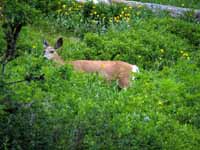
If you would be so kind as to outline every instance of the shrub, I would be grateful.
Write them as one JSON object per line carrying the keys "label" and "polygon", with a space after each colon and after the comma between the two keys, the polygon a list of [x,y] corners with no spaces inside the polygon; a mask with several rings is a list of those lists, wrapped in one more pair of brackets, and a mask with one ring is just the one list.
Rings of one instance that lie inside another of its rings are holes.
{"label": "shrub", "polygon": [[[129,22],[129,26],[123,27],[123,21],[118,24],[113,23],[107,30],[106,34],[90,33],[86,33],[82,41],[75,37],[64,37],[65,41],[63,47],[59,51],[63,58],[67,60],[76,59],[103,59],[122,60],[139,65],[140,69],[140,74],[138,74],[129,89],[118,91],[116,82],[109,84],[101,77],[96,74],[85,74],[74,71],[72,67],[68,65],[58,67],[58,65],[42,58],[42,38],[46,37],[48,41],[53,41],[60,35],[66,35],[62,32],[57,33],[50,31],[44,26],[40,28],[33,25],[23,28],[18,41],[18,56],[7,64],[6,71],[4,75],[4,84],[0,84],[0,149],[178,149],[198,149],[200,139],[199,132],[200,112],[199,99],[200,87],[199,83],[200,77],[199,59],[197,39],[199,32],[197,25],[183,21],[166,18],[159,20],[156,17],[148,19],[149,14],[145,14],[142,10],[140,15],[133,11],[131,17],[136,19]],[[66,1],[53,1],[52,5],[57,10],[57,5],[63,7]],[[189,38],[186,33],[190,34],[190,29],[197,31]],[[0,47],[6,47],[5,41],[0,40]],[[0,30],[0,37],[3,36],[1,27]],[[105,6],[101,11],[110,8]]]}
{"label": "shrub", "polygon": [[84,4],[76,2],[72,0],[73,1],[68,1],[59,5],[56,11],[56,15],[54,12],[50,13],[51,19],[53,15],[53,17],[56,21],[56,24],[61,27],[70,30],[74,31],[78,36],[79,34],[82,38],[85,32],[96,32],[101,33],[106,31],[108,26],[111,24],[119,23],[123,21],[128,23],[130,20],[131,15],[132,7],[128,7],[122,4],[117,4],[109,5],[111,6],[101,3],[102,4],[95,5],[91,2],[84,3]]}
{"label": "shrub", "polygon": [[[134,64],[140,64],[142,68],[150,69],[154,68],[161,69],[165,66],[171,65],[175,63],[178,59],[182,57],[189,60],[189,51],[190,49],[188,45],[178,37],[168,33],[161,33],[152,29],[148,31],[138,28],[133,28],[128,31],[121,32],[119,33],[115,31],[111,31],[105,34],[100,36],[96,34],[86,34],[85,39],[87,46],[91,47],[91,51],[95,51],[90,53],[90,58],[97,59],[110,60],[110,59],[127,61]],[[175,41],[175,44],[171,41]]]}

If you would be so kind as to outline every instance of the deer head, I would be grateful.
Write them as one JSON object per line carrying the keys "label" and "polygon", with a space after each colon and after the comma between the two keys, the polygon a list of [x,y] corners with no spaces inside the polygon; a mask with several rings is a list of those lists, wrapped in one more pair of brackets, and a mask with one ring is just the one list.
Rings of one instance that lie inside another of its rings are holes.
{"label": "deer head", "polygon": [[55,51],[63,45],[63,39],[61,38],[59,38],[55,44],[55,46],[54,47],[50,46],[46,40],[43,41],[44,51],[44,57],[50,60],[55,58],[59,56],[57,52]]}
{"label": "deer head", "polygon": [[64,60],[59,56],[56,50],[62,46],[63,44],[63,39],[61,38],[59,38],[55,44],[54,47],[50,46],[46,40],[43,41],[44,51],[44,57],[50,60],[52,60],[61,64],[64,64]]}

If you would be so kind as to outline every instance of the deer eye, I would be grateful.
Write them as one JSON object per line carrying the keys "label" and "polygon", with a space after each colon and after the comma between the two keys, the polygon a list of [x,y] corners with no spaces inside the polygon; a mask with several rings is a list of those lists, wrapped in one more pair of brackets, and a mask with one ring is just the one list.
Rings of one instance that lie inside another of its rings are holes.
{"label": "deer eye", "polygon": [[54,51],[50,51],[50,53],[54,53]]}

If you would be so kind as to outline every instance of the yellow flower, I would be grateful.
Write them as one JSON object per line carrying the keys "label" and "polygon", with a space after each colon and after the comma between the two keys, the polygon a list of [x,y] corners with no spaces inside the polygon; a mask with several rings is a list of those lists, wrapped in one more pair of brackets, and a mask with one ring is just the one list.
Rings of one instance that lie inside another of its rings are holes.
{"label": "yellow flower", "polygon": [[183,57],[189,57],[189,54],[185,52],[185,53],[182,54]]}
{"label": "yellow flower", "polygon": [[160,49],[160,52],[163,53],[164,53],[164,49]]}
{"label": "yellow flower", "polygon": [[143,6],[139,4],[137,7],[138,8],[142,8]]}
{"label": "yellow flower", "polygon": [[127,10],[127,7],[124,7],[124,10]]}
{"label": "yellow flower", "polygon": [[181,5],[183,8],[185,6],[183,2]]}
{"label": "yellow flower", "polygon": [[185,52],[181,50],[180,53],[183,54]]}
{"label": "yellow flower", "polygon": [[125,14],[126,17],[129,17],[131,15],[129,14]]}
{"label": "yellow flower", "polygon": [[132,7],[130,6],[127,8],[132,9]]}
{"label": "yellow flower", "polygon": [[97,14],[96,10],[95,12],[94,10],[94,14]]}
{"label": "yellow flower", "polygon": [[32,48],[35,49],[37,47],[34,45],[32,45]]}
{"label": "yellow flower", "polygon": [[64,8],[66,8],[66,5],[64,4],[61,6]]}
{"label": "yellow flower", "polygon": [[163,103],[164,102],[160,101],[159,100],[158,105],[163,105]]}
{"label": "yellow flower", "polygon": [[124,11],[122,11],[121,14],[124,14]]}

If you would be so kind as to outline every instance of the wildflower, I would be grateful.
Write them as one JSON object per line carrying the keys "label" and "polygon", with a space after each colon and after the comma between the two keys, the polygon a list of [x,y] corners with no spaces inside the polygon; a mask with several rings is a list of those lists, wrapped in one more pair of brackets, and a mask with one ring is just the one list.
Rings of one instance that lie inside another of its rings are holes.
{"label": "wildflower", "polygon": [[124,11],[122,11],[121,14],[124,14]]}
{"label": "wildflower", "polygon": [[181,5],[183,8],[185,6],[183,2]]}
{"label": "wildflower", "polygon": [[185,54],[184,52],[182,56],[187,57],[189,57],[189,54],[185,52]]}
{"label": "wildflower", "polygon": [[66,8],[66,5],[64,4],[61,6],[64,8]]}
{"label": "wildflower", "polygon": [[162,106],[164,104],[162,103],[164,102],[160,101],[159,100],[158,105]]}
{"label": "wildflower", "polygon": [[124,7],[124,10],[127,10],[127,7]]}
{"label": "wildflower", "polygon": [[160,52],[163,53],[164,53],[164,49],[160,49]]}
{"label": "wildflower", "polygon": [[32,48],[35,49],[37,47],[34,45],[32,45]]}
{"label": "wildflower", "polygon": [[138,8],[142,8],[143,6],[139,4],[137,7]]}
{"label": "wildflower", "polygon": [[130,20],[130,18],[126,18],[126,21],[129,22]]}
{"label": "wildflower", "polygon": [[181,50],[180,53],[183,54],[185,52]]}
{"label": "wildflower", "polygon": [[97,14],[96,10],[95,12],[94,10],[94,14]]}
{"label": "wildflower", "polygon": [[127,8],[132,9],[132,7],[130,6]]}

